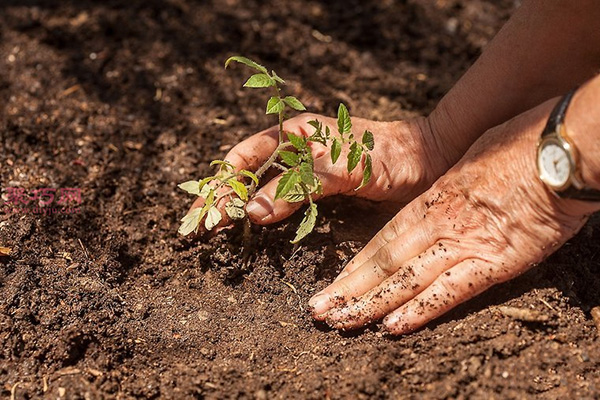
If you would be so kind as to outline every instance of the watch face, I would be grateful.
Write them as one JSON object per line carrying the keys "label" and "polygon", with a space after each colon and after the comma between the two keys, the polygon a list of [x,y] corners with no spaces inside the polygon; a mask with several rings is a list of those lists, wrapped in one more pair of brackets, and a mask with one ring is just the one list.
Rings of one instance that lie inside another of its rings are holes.
{"label": "watch face", "polygon": [[538,165],[540,173],[540,178],[554,189],[559,189],[565,186],[569,179],[571,171],[571,165],[569,156],[566,150],[559,144],[555,142],[550,141],[543,144],[540,150],[538,160]]}

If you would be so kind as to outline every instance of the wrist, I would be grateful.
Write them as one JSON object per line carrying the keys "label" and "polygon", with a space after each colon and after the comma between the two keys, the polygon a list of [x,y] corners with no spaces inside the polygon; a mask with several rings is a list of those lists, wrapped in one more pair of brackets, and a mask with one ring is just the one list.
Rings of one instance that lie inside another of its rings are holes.
{"label": "wrist", "polygon": [[586,187],[593,189],[600,190],[600,113],[597,108],[598,101],[600,100],[600,75],[580,88],[575,95],[565,117],[565,126],[570,139],[573,143],[578,153],[578,166],[581,179]]}

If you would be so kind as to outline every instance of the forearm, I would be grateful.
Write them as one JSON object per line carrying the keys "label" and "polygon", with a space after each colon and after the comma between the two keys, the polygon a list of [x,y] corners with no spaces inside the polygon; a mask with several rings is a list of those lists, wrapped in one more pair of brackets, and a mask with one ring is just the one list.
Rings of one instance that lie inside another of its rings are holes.
{"label": "forearm", "polygon": [[579,89],[573,99],[565,118],[565,127],[569,136],[572,139],[579,154],[579,167],[581,171],[583,182],[588,186],[600,190],[600,74]]}
{"label": "forearm", "polygon": [[456,162],[475,140],[487,130],[552,97],[557,96],[595,75],[600,65],[600,3],[596,0],[528,0],[521,6],[485,50],[478,60],[440,102],[429,118],[429,122],[439,141],[452,152]]}

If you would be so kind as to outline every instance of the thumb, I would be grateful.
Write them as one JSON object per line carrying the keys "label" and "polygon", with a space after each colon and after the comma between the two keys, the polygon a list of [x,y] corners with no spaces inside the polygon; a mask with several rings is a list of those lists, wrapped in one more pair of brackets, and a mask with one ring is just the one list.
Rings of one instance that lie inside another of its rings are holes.
{"label": "thumb", "polygon": [[286,218],[292,214],[302,206],[303,202],[290,203],[282,199],[273,200],[275,196],[276,190],[282,175],[282,173],[269,182],[257,192],[255,196],[247,203],[246,210],[250,219],[254,223],[260,225],[265,225],[277,222]]}

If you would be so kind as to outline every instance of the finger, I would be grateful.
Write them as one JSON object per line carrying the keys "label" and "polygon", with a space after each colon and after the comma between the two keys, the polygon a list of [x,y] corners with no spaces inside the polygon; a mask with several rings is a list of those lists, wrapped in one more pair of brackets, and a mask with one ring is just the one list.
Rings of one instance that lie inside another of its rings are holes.
{"label": "finger", "polygon": [[314,318],[323,321],[326,317],[325,313],[334,307],[338,307],[345,303],[351,298],[360,296],[375,287],[398,271],[401,266],[413,257],[417,256],[431,246],[438,239],[433,237],[433,230],[430,223],[421,222],[386,245],[382,247],[368,260],[346,277],[333,283],[310,299],[309,305],[312,309]]}
{"label": "finger", "polygon": [[264,164],[266,160],[270,157],[277,147],[279,143],[278,138],[278,127],[274,126],[249,137],[232,148],[226,156],[225,159],[236,167],[236,171],[243,169],[254,171]]}
{"label": "finger", "polygon": [[490,263],[481,260],[469,259],[458,264],[437,278],[433,283],[417,296],[386,317],[383,323],[389,332],[396,335],[403,334],[416,330],[432,320],[437,318],[461,303],[481,293],[499,281],[492,274]]}
{"label": "finger", "polygon": [[[253,223],[264,225],[278,222],[288,217],[300,208],[304,202],[297,202],[291,203],[281,199],[274,200],[278,185],[282,175],[282,173],[262,187],[248,204],[246,209]],[[353,183],[345,169],[332,165],[330,158],[325,156],[315,159],[314,166],[315,175],[320,179],[324,192],[320,195],[312,194],[313,201],[330,195],[346,193],[354,189]]]}
{"label": "finger", "polygon": [[378,320],[404,304],[424,290],[436,280],[436,278],[460,262],[460,251],[453,247],[447,247],[443,242],[437,242],[426,251],[404,263],[400,269],[393,275],[355,301],[341,308],[333,309],[327,314],[326,320],[329,325],[338,329],[353,329],[374,321]]}
{"label": "finger", "polygon": [[416,199],[404,208],[378,232],[358,254],[347,264],[334,281],[335,282],[344,278],[358,268],[374,255],[378,250],[402,234],[423,219],[426,210],[423,202]]}
{"label": "finger", "polygon": [[246,207],[246,210],[251,221],[256,224],[263,225],[274,223],[282,220],[292,214],[302,206],[304,202],[289,202],[281,198],[274,200],[278,184],[283,174],[279,175],[264,185],[248,203]]}

